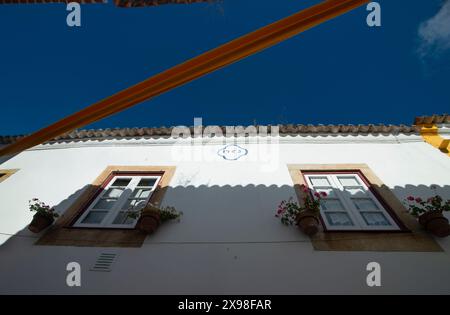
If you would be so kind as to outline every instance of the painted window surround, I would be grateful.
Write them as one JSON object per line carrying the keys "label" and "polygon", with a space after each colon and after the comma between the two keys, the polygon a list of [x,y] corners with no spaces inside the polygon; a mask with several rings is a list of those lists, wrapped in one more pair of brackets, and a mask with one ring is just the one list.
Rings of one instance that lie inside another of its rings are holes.
{"label": "painted window surround", "polygon": [[138,211],[145,207],[149,202],[161,179],[161,174],[148,173],[136,174],[117,173],[112,176],[104,183],[101,193],[91,202],[87,208],[73,225],[73,227],[108,228],[124,228],[133,229],[137,223],[137,219],[127,217],[127,211]]}
{"label": "painted window surround", "polygon": [[18,169],[0,169],[0,183],[4,181],[18,171]]}
{"label": "painted window surround", "polygon": [[402,229],[393,217],[394,216],[372,191],[370,186],[359,172],[304,172],[303,174],[308,186],[314,191],[327,193],[327,197],[323,198],[321,209],[322,224],[327,231],[386,231],[386,230],[397,231]]}
{"label": "painted window surround", "polygon": [[97,247],[141,247],[147,235],[135,229],[121,229],[74,227],[73,225],[89,206],[98,196],[104,186],[113,175],[120,174],[138,174],[143,173],[147,174],[151,173],[155,175],[162,176],[158,184],[149,201],[157,206],[161,204],[162,200],[176,169],[174,166],[108,166],[96,179],[93,183],[85,188],[80,196],[73,203],[44,234],[36,243],[36,245],[72,246]]}
{"label": "painted window surround", "polygon": [[401,230],[395,231],[329,231],[322,229],[315,235],[310,238],[314,249],[320,251],[393,251],[416,252],[439,252],[443,251],[439,244],[425,231],[421,227],[415,218],[411,216],[393,193],[375,174],[366,164],[289,164],[287,167],[294,185],[294,188],[298,199],[302,201],[303,193],[299,186],[307,184],[304,173],[319,172],[360,172],[368,182],[373,193],[386,205],[401,228]]}

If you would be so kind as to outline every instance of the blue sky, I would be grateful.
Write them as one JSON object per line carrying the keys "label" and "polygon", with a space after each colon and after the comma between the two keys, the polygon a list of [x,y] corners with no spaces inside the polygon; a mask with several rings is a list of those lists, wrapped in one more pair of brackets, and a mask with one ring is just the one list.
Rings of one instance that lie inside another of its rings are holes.
{"label": "blue sky", "polygon": [[[415,116],[450,112],[450,54],[444,40],[418,36],[421,23],[436,16],[443,4],[441,0],[419,1],[379,1],[382,7],[382,28],[369,28],[365,22],[367,12],[364,7],[328,22],[254,56],[89,126],[97,128],[192,125],[194,117],[203,117],[204,124],[213,125],[217,124],[234,125],[292,123],[315,124],[403,123],[410,124]],[[2,119],[0,134],[18,134],[29,133],[189,58],[311,5],[318,1],[282,0],[224,0],[218,4],[172,5],[142,8],[118,8],[111,4],[82,6],[82,28],[69,28],[65,22],[67,13],[63,4],[30,5],[0,5],[0,102]],[[436,34],[430,25],[429,34]],[[426,39],[429,45],[423,49]]]}

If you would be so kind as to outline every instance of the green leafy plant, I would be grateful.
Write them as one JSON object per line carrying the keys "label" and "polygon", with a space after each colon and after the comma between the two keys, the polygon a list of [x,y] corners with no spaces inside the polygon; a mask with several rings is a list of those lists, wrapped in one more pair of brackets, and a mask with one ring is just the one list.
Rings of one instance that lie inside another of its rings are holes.
{"label": "green leafy plant", "polygon": [[[162,207],[160,208],[153,205],[151,205],[155,210],[156,208],[159,212],[161,220],[161,222],[165,222],[170,220],[179,219],[183,214],[183,212],[177,211],[175,207],[170,206]],[[127,216],[134,219],[138,219],[142,214],[143,212],[148,211],[148,208],[144,208],[140,210],[132,210],[132,209],[128,211]]]}
{"label": "green leafy plant", "polygon": [[292,225],[297,224],[297,216],[303,211],[309,210],[314,212],[319,213],[322,198],[326,197],[328,195],[324,192],[315,192],[310,189],[305,185],[301,185],[300,187],[303,193],[302,205],[295,201],[292,197],[287,200],[283,200],[279,205],[276,212],[275,217],[280,218],[281,222],[286,225]]}
{"label": "green leafy plant", "polygon": [[29,200],[29,207],[30,211],[35,212],[41,215],[46,216],[50,218],[57,218],[59,215],[55,210],[54,208],[49,206],[42,202],[37,198],[33,198],[32,200]]}
{"label": "green leafy plant", "polygon": [[183,212],[181,212],[177,211],[175,207],[169,206],[167,206],[160,209],[160,213],[161,221],[164,222],[170,220],[179,219],[183,214]]}
{"label": "green leafy plant", "polygon": [[426,200],[421,199],[423,198],[411,196],[407,197],[404,203],[408,208],[409,213],[416,217],[418,217],[423,214],[430,211],[440,211],[438,212],[450,211],[450,200],[444,201],[442,197],[438,195],[434,195],[436,196],[431,197]]}

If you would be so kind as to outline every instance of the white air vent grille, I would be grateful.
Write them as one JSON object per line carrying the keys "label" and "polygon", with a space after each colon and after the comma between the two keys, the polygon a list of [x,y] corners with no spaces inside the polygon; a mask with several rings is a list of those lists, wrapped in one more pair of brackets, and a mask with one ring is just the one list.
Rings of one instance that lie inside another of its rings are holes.
{"label": "white air vent grille", "polygon": [[105,272],[109,272],[111,271],[111,267],[115,260],[116,256],[116,254],[110,253],[102,253],[97,259],[97,260],[94,265],[91,269],[91,271]]}

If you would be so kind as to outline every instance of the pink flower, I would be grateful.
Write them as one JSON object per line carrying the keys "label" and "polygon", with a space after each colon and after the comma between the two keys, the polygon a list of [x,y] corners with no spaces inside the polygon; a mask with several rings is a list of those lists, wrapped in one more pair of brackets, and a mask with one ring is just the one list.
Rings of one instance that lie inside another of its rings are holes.
{"label": "pink flower", "polygon": [[315,197],[320,198],[320,194],[317,192],[315,192],[314,195]]}
{"label": "pink flower", "polygon": [[327,197],[327,193],[326,192],[322,192],[319,194],[323,197]]}
{"label": "pink flower", "polygon": [[423,201],[422,200],[420,197],[418,197],[414,200],[419,203]]}
{"label": "pink flower", "polygon": [[284,206],[280,205],[280,207],[279,205],[275,216],[278,217],[282,215],[286,210],[286,208]]}
{"label": "pink flower", "polygon": [[413,196],[409,196],[408,195],[407,200],[412,201],[416,200],[415,199]]}

